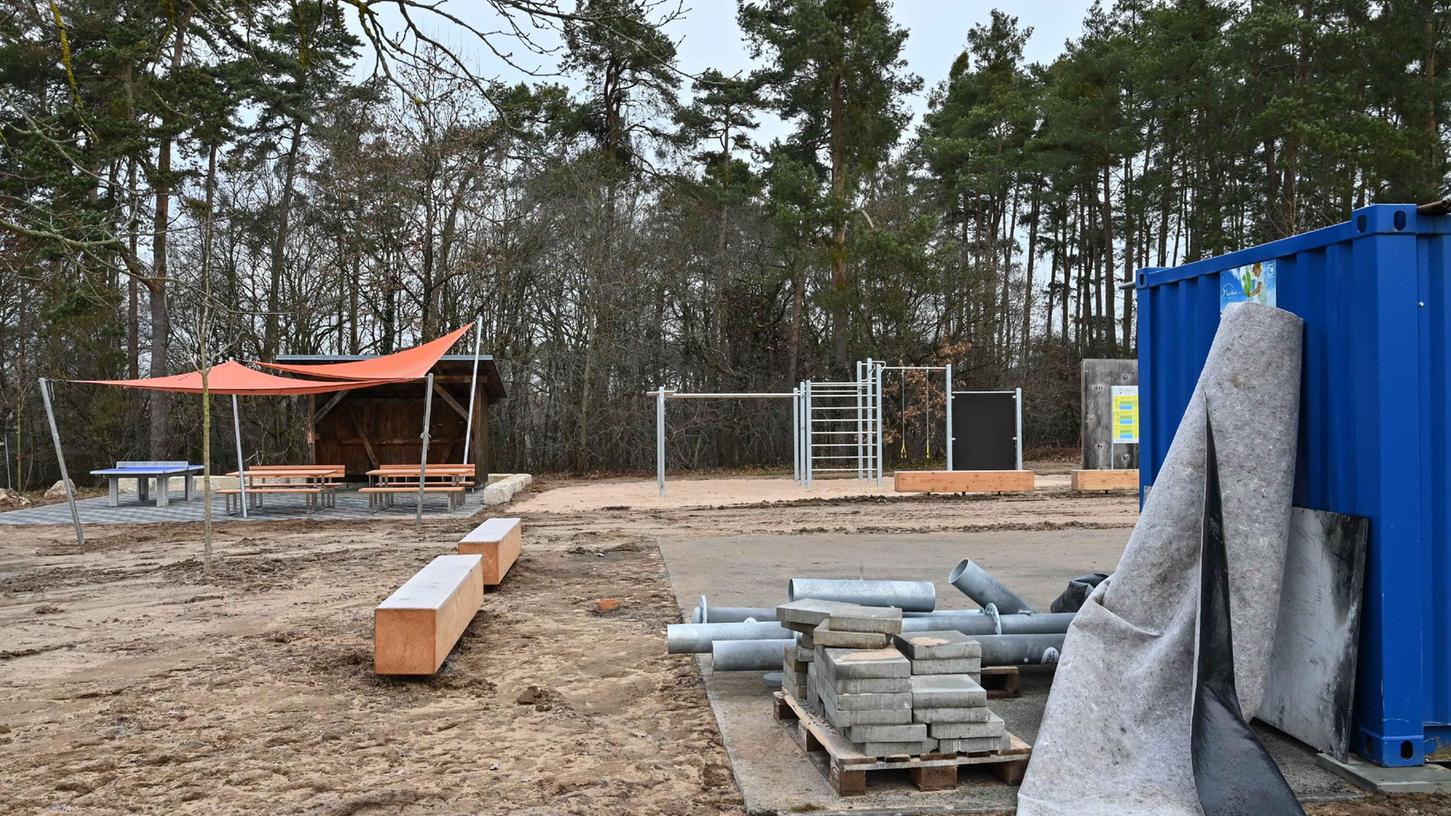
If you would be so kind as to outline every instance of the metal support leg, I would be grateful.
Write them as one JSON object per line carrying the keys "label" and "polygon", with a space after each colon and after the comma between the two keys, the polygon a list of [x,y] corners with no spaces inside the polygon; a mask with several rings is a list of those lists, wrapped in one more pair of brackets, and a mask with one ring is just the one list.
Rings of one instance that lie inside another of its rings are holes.
{"label": "metal support leg", "polygon": [[656,417],[657,465],[657,478],[658,496],[665,497],[665,390],[662,385],[657,393]]}
{"label": "metal support leg", "polygon": [[945,406],[946,420],[945,446],[946,450],[946,470],[950,471],[954,470],[954,438],[953,415],[953,367],[949,362],[945,367],[945,390],[946,402]]}
{"label": "metal support leg", "polygon": [[856,436],[855,435],[857,476],[858,480],[864,478],[863,455],[864,444],[863,437],[863,409],[864,395],[862,390],[863,372],[863,364],[859,360],[855,366],[856,395],[855,404]]}
{"label": "metal support leg", "polygon": [[424,423],[421,438],[421,456],[415,525],[415,529],[421,528],[429,443],[430,438],[431,408],[433,389],[433,376],[430,372],[426,378],[426,389]]}
{"label": "metal support leg", "polygon": [[801,480],[800,431],[800,394],[799,389],[792,389],[792,432],[793,454],[793,480],[799,484]]}
{"label": "metal support leg", "polygon": [[65,489],[78,545],[84,546],[84,536],[74,495],[66,464],[54,414],[50,389],[50,382],[44,378],[39,378],[39,385],[56,454],[62,483]]}
{"label": "metal support leg", "polygon": [[237,395],[233,394],[232,399],[232,406],[234,421],[234,433],[237,456],[240,498],[239,505],[243,519],[248,518],[247,483],[240,432],[240,420]]}
{"label": "metal support leg", "polygon": [[876,486],[882,486],[882,472],[887,464],[882,457],[882,367],[879,363],[876,367]]}
{"label": "metal support leg", "polygon": [[811,490],[812,482],[813,460],[814,456],[812,430],[812,410],[811,383],[808,379],[805,383],[804,405],[805,425],[805,449],[804,453],[805,469],[805,486],[807,490]]}
{"label": "metal support leg", "polygon": [[1022,421],[1022,389],[1020,387],[1015,389],[1016,419],[1016,458],[1017,470],[1023,470],[1023,444]]}

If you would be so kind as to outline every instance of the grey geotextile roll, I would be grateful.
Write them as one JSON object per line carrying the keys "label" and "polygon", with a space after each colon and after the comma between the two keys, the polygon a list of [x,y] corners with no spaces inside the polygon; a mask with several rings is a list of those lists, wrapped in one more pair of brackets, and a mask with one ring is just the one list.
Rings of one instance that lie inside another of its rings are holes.
{"label": "grey geotextile roll", "polygon": [[1230,306],[1224,313],[1201,376],[1116,571],[1091,594],[1070,627],[1030,763],[1019,793],[1018,814],[1027,816],[1200,816],[1190,750],[1204,494],[1206,402],[1216,431],[1233,620],[1235,677],[1244,717],[1252,718],[1262,698],[1275,631],[1291,515],[1301,377],[1302,323],[1296,316],[1271,307],[1244,302]]}

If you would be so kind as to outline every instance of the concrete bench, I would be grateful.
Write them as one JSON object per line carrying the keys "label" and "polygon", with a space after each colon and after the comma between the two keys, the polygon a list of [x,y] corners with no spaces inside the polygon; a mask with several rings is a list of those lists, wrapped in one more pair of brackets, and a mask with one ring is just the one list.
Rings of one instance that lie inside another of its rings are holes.
{"label": "concrete bench", "polygon": [[440,667],[480,607],[483,599],[481,555],[443,555],[437,557],[412,577],[375,609],[375,673],[381,675],[432,675]]}
{"label": "concrete bench", "polygon": [[955,471],[898,471],[894,478],[894,491],[899,492],[949,493],[1020,492],[1032,491],[1035,486],[1035,472],[1024,470],[997,470]]}
{"label": "concrete bench", "polygon": [[458,544],[458,552],[462,554],[477,554],[483,557],[482,582],[484,586],[498,586],[522,551],[522,528],[521,519],[512,517],[501,517],[488,519],[462,538]]}

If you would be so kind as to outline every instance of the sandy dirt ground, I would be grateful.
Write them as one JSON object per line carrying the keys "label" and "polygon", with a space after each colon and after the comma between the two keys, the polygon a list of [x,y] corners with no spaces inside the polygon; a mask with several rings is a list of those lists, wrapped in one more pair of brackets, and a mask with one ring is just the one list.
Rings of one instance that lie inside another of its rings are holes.
{"label": "sandy dirt ground", "polygon": [[[380,680],[371,671],[371,609],[435,554],[449,551],[470,521],[433,522],[419,532],[399,523],[303,521],[227,525],[217,531],[215,565],[204,571],[198,525],[92,527],[85,552],[77,550],[64,527],[24,527],[0,531],[0,812],[11,813],[585,814],[735,814],[743,808],[695,662],[664,654],[664,626],[681,615],[655,542],[665,537],[852,531],[894,532],[1015,529],[1110,529],[1131,526],[1137,507],[1131,495],[1084,497],[1049,491],[1006,497],[857,497],[727,506],[719,497],[693,507],[622,508],[601,497],[587,510],[544,512],[536,494],[509,510],[525,518],[525,552],[501,591],[493,592],[439,675],[424,681]],[[1451,799],[1421,797],[1313,807],[1320,816],[1451,813]],[[613,614],[595,614],[593,601],[609,596],[622,602]]]}

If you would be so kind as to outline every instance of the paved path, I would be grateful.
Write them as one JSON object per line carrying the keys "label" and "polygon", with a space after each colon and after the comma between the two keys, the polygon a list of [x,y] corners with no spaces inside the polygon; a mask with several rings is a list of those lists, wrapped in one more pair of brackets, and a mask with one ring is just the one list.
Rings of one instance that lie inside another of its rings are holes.
{"label": "paved path", "polygon": [[[167,507],[157,507],[151,502],[141,502],[134,494],[122,494],[120,506],[108,507],[105,496],[78,500],[82,524],[119,524],[197,522],[203,520],[204,503],[199,494],[192,502],[173,498]],[[335,506],[317,511],[311,518],[319,520],[415,519],[415,498],[398,496],[393,507],[370,513],[367,497],[353,490],[338,491]],[[66,502],[52,504],[0,513],[0,525],[26,525],[71,524],[72,520]],[[247,521],[294,520],[308,518],[304,506],[305,496],[267,494],[264,507],[249,509]],[[424,497],[424,514],[429,517],[444,516],[466,518],[483,509],[483,491],[466,495],[464,504],[449,511],[446,496],[434,494]],[[240,515],[226,515],[223,497],[213,496],[213,521],[219,523],[244,520]]]}
{"label": "paved path", "polygon": [[[664,536],[657,538],[678,601],[686,619],[702,593],[717,606],[773,606],[786,600],[786,581],[792,577],[860,577],[934,581],[940,608],[973,609],[977,606],[944,580],[957,559],[971,557],[1039,609],[1045,609],[1071,577],[1093,570],[1109,572],[1116,568],[1130,529],[1054,531],[1014,530],[957,533]],[[905,778],[886,775],[868,781],[868,794],[847,799],[836,797],[823,774],[819,756],[809,761],[772,718],[770,698],[758,672],[713,672],[709,655],[697,658],[748,813],[811,812],[825,816],[1000,812],[1015,807],[1017,789],[1001,784],[982,769],[964,771],[958,788],[928,794],[914,789]],[[1306,801],[1353,798],[1362,795],[1316,765],[1314,752],[1266,728],[1257,731],[1298,795]],[[1035,741],[1052,678],[1051,671],[1035,667],[1023,670],[1024,695],[1016,699],[992,699],[990,707],[1007,721],[1010,730],[1030,742]]]}

